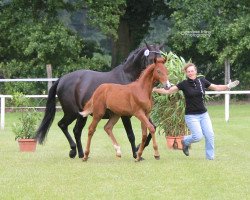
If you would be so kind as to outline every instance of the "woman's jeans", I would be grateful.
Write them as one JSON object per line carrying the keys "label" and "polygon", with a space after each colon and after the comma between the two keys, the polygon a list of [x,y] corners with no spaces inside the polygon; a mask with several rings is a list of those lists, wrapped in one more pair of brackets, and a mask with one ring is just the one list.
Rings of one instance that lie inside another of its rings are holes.
{"label": "woman's jeans", "polygon": [[184,139],[184,143],[185,145],[189,145],[192,143],[199,142],[203,137],[204,134],[205,140],[206,158],[210,160],[213,160],[214,158],[214,134],[211,121],[209,116],[208,112],[206,112],[202,114],[189,115],[185,115],[185,121],[187,125],[187,126],[191,132],[191,135],[185,136]]}

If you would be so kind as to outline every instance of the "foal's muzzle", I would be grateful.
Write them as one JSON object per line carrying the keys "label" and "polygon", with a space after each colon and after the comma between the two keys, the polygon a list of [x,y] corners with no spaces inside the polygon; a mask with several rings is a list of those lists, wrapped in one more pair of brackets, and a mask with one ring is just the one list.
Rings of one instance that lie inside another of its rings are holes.
{"label": "foal's muzzle", "polygon": [[165,90],[166,88],[166,90],[170,89],[171,85],[172,86],[170,82],[168,81],[164,83],[163,86]]}

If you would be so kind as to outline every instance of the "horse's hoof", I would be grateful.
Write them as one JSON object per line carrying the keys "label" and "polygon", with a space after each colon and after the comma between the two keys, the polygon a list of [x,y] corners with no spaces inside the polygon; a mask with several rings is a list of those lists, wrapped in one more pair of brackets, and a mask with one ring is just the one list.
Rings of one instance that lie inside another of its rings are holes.
{"label": "horse's hoof", "polygon": [[117,159],[118,158],[121,158],[121,154],[116,154]]}
{"label": "horse's hoof", "polygon": [[79,158],[83,158],[84,157],[84,153],[79,153]]}
{"label": "horse's hoof", "polygon": [[74,150],[70,150],[69,155],[70,158],[75,158],[76,156],[76,151]]}
{"label": "horse's hoof", "polygon": [[154,156],[156,160],[160,160],[160,155],[158,156],[154,155]]}

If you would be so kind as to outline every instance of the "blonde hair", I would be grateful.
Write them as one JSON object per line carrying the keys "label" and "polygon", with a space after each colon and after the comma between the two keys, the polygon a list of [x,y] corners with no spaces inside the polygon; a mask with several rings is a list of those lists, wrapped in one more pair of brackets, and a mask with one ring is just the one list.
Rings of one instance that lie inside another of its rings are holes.
{"label": "blonde hair", "polygon": [[191,67],[189,66],[194,66],[194,67],[196,70],[197,72],[197,69],[195,65],[196,64],[191,63],[187,63],[183,68],[183,71],[186,72],[187,68]]}

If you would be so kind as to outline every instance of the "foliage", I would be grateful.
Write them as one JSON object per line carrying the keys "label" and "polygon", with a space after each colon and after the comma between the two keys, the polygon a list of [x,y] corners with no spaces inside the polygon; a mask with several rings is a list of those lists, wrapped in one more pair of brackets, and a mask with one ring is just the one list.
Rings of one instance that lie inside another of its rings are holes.
{"label": "foliage", "polygon": [[[175,10],[171,17],[172,24],[173,24],[170,42],[173,49],[183,55],[191,56],[199,66],[204,65],[203,68],[207,75],[209,72],[211,79],[217,78],[218,83],[223,77],[224,63],[228,58],[233,65],[232,70],[233,73],[232,78],[236,77],[239,78],[243,71],[249,71],[249,65],[243,65],[248,59],[250,51],[250,12],[249,3],[244,0],[235,1],[231,0],[222,1],[218,0],[211,1],[209,0],[201,0],[189,1],[177,0],[175,1],[170,1],[169,6]],[[250,78],[248,74],[247,80]]]}
{"label": "foliage", "polygon": [[93,25],[99,27],[102,31],[104,34],[117,39],[117,28],[118,30],[120,16],[124,14],[124,8],[126,3],[125,0],[117,0],[113,1],[105,0],[101,0],[97,1],[93,0],[86,0],[86,4],[89,10],[88,11],[89,22]]}
{"label": "foliage", "polygon": [[169,6],[164,3],[164,0],[121,0],[109,1],[97,0],[95,1],[89,0],[85,2],[89,9],[88,14],[90,17],[90,22],[97,27],[112,40],[112,67],[116,66],[127,56],[129,52],[137,48],[140,44],[145,36],[151,29],[150,24],[150,20],[157,17],[162,15],[165,17],[170,15],[171,11],[169,8]]}
{"label": "foliage", "polygon": [[15,140],[20,139],[25,139],[34,138],[36,134],[36,124],[38,120],[37,114],[34,109],[33,111],[25,112],[25,114],[23,110],[21,117],[19,118],[19,122],[13,124],[13,129],[12,129],[15,134]]}
{"label": "foliage", "polygon": [[[170,95],[153,94],[154,104],[155,104],[151,113],[151,117],[158,128],[159,133],[165,133],[165,135],[172,136],[184,135],[188,134],[188,130],[186,126],[184,117],[185,113],[185,101],[184,96],[182,92],[178,92]],[[185,75],[182,69],[186,63],[184,59],[171,52],[164,54],[167,59],[166,65],[169,71],[169,76],[172,83],[176,84],[180,81],[185,79]]]}
{"label": "foliage", "polygon": [[[38,114],[35,110],[34,108],[29,108],[29,111],[27,108],[23,108],[22,110],[21,117],[17,120],[20,120],[16,123],[14,122],[12,126],[12,131],[14,132],[15,136],[15,140],[20,139],[25,139],[34,138],[36,134],[36,127],[38,119]],[[12,100],[14,105],[18,107],[23,106],[27,107],[29,102],[27,98],[21,93],[18,93],[18,92],[14,94]]]}

